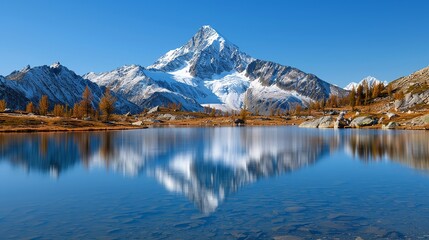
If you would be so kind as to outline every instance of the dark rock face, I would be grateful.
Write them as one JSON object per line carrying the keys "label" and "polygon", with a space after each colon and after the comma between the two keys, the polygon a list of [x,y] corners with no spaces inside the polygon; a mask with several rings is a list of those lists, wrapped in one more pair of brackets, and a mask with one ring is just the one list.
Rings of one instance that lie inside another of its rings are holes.
{"label": "dark rock face", "polygon": [[323,81],[314,75],[312,74],[306,74],[298,69],[263,60],[255,60],[249,64],[246,70],[246,75],[251,79],[260,81],[265,86],[275,85],[284,90],[291,90],[315,100],[319,100],[328,98],[332,94],[343,96],[347,95],[347,91]]}

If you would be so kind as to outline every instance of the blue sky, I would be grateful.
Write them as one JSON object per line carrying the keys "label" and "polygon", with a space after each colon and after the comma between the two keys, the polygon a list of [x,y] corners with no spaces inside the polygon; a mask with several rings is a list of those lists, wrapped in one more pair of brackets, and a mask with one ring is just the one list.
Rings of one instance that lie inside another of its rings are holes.
{"label": "blue sky", "polygon": [[0,1],[0,75],[5,75],[28,64],[32,66],[45,65],[58,61],[80,74],[92,71],[98,72],[111,70],[126,64],[149,65],[166,52],[182,45],[203,25],[210,25],[245,52],[254,57],[296,67],[306,72],[312,73],[329,82],[342,86],[351,81],[357,81],[369,74],[388,82],[429,65],[429,13],[429,1],[397,1],[393,0],[343,1],[298,0],[294,1],[203,1],[148,1],[126,0],[117,1],[103,0],[25,1],[24,0]]}

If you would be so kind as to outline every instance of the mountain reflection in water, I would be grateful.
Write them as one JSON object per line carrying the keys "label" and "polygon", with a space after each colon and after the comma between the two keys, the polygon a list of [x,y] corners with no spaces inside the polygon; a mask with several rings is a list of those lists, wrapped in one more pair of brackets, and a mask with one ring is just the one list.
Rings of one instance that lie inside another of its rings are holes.
{"label": "mountain reflection in water", "polygon": [[102,167],[130,176],[137,176],[142,173],[155,177],[167,190],[185,195],[204,213],[213,212],[228,195],[235,192],[242,186],[263,178],[287,173],[315,163],[323,157],[342,149],[363,161],[374,161],[385,159],[399,162],[418,169],[429,169],[429,140],[426,132],[407,132],[351,130],[335,131],[306,130],[295,128],[280,132],[278,127],[248,127],[246,128],[166,128],[131,131],[25,134],[0,134],[0,161],[22,168],[30,172],[39,172],[58,177],[64,172],[76,166],[81,166],[85,168]]}

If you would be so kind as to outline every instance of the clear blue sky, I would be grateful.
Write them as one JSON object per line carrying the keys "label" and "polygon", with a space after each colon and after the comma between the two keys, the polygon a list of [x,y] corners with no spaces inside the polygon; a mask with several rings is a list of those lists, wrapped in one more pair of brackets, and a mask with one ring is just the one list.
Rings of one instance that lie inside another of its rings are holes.
{"label": "clear blue sky", "polygon": [[389,81],[429,65],[429,1],[397,1],[393,0],[343,1],[300,0],[292,1],[232,1],[206,1],[202,0],[188,1],[89,0],[37,1],[12,0],[0,2],[0,75],[5,75],[28,64],[32,66],[45,65],[58,61],[80,74],[92,71],[108,71],[126,64],[137,64],[148,66],[167,51],[182,45],[203,25],[209,24],[243,51],[254,57],[296,67],[306,72],[312,73],[329,82],[342,86],[351,81],[356,81],[368,75]]}

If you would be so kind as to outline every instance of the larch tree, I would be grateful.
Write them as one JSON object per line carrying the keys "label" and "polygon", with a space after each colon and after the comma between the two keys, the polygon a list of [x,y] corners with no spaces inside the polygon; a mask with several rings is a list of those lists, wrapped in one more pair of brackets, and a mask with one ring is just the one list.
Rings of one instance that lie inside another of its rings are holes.
{"label": "larch tree", "polygon": [[1,99],[3,100],[0,100],[0,112],[4,112],[6,110],[7,104],[5,99]]}
{"label": "larch tree", "polygon": [[356,90],[356,105],[362,105],[363,99],[364,101],[364,89],[362,85],[359,85]]}
{"label": "larch tree", "polygon": [[49,107],[49,103],[48,96],[47,95],[43,95],[39,102],[39,111],[40,115],[46,115],[48,112]]}
{"label": "larch tree", "polygon": [[64,106],[60,104],[55,104],[53,111],[54,116],[59,117],[63,117],[64,115]]}
{"label": "larch tree", "polygon": [[72,110],[72,116],[79,119],[82,118],[82,113],[80,105],[81,104],[75,103]]}
{"label": "larch tree", "polygon": [[34,106],[33,102],[29,102],[26,106],[26,112],[29,113],[34,113]]}
{"label": "larch tree", "polygon": [[101,99],[99,105],[100,110],[102,113],[105,121],[109,121],[113,112],[115,111],[115,107],[114,106],[116,102],[116,98],[112,96],[109,88],[106,88],[105,93]]}
{"label": "larch tree", "polygon": [[392,98],[392,94],[393,90],[392,84],[388,84],[387,89],[387,93],[391,101]]}
{"label": "larch tree", "polygon": [[92,111],[92,104],[93,96],[91,91],[87,85],[82,95],[82,101],[80,102],[80,106],[82,110],[82,114],[87,117],[89,117],[89,116]]}

